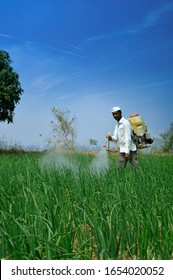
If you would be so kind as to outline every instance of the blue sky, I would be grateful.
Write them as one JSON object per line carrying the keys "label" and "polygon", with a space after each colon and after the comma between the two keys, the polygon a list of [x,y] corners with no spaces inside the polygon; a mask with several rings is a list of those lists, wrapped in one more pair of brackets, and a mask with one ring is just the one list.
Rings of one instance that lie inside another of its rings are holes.
{"label": "blue sky", "polygon": [[113,133],[115,122],[111,114],[111,107],[116,106],[121,106],[124,117],[128,118],[131,113],[139,113],[147,123],[149,131],[154,137],[158,137],[160,133],[168,129],[173,119],[173,38],[173,1],[163,0],[48,0],[1,0],[0,35],[0,49],[8,51],[13,62],[12,66],[19,75],[21,85],[24,90],[20,103],[16,106],[14,124],[1,123],[0,136],[4,136],[10,141],[15,141],[25,146],[35,145],[40,146],[44,145],[44,140],[38,135],[49,136],[51,129],[50,121],[54,119],[51,111],[52,107],[70,110],[72,116],[76,115],[77,142],[83,145],[89,144],[89,138],[97,139],[99,146],[103,144],[108,130]]}

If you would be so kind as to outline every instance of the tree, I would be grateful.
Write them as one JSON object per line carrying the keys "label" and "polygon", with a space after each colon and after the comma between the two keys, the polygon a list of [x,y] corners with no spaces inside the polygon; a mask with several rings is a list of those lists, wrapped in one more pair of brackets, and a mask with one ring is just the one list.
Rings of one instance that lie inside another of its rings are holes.
{"label": "tree", "polygon": [[14,111],[17,104],[20,100],[21,95],[23,91],[20,84],[19,79],[19,75],[15,72],[11,66],[10,66],[12,62],[9,55],[7,51],[0,50],[0,121],[7,121],[7,123],[13,122]]}
{"label": "tree", "polygon": [[75,145],[76,135],[76,131],[74,126],[75,120],[76,122],[76,117],[70,117],[70,110],[65,109],[61,109],[53,107],[51,110],[53,113],[55,120],[56,121],[51,121],[52,129],[51,136],[52,137],[47,139],[48,144],[55,145],[56,147],[57,148],[61,150],[73,150]]}
{"label": "tree", "polygon": [[89,141],[90,143],[90,145],[97,145],[98,142],[99,141],[91,138]]}
{"label": "tree", "polygon": [[170,125],[170,126],[169,130],[166,131],[160,134],[162,138],[163,142],[162,148],[164,152],[172,152],[173,150],[173,121]]}

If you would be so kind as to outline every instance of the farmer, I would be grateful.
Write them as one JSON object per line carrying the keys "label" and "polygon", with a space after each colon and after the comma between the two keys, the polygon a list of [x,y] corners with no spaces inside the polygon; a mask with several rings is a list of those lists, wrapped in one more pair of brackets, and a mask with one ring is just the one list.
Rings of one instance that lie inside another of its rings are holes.
{"label": "farmer", "polygon": [[119,153],[117,161],[117,167],[120,169],[124,169],[126,166],[128,161],[133,165],[131,166],[138,167],[137,149],[135,144],[132,139],[132,133],[133,129],[129,121],[122,116],[122,112],[120,107],[113,107],[112,110],[112,115],[113,117],[117,122],[113,136],[107,135],[108,140],[118,143],[119,143]]}

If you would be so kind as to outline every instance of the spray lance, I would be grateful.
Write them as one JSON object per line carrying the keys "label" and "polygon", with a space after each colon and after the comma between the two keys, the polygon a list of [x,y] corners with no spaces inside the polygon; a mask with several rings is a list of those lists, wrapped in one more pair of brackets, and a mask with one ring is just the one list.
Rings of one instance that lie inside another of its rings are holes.
{"label": "spray lance", "polygon": [[108,142],[108,151],[110,147],[109,148],[110,144],[110,142],[108,138],[110,135],[111,135],[110,130],[107,135],[108,137],[106,137],[106,142],[103,146],[105,149],[106,147],[106,143]]}

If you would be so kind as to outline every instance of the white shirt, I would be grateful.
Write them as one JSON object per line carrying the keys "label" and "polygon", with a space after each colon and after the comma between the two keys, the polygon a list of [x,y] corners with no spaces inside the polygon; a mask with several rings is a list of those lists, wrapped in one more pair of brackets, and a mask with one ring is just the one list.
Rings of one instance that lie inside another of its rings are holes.
{"label": "white shirt", "polygon": [[115,129],[114,133],[112,137],[112,141],[114,142],[118,142],[119,144],[120,153],[130,153],[130,151],[136,151],[136,146],[133,141],[132,138],[132,133],[133,129],[129,121],[123,117],[122,117],[115,127]]}

